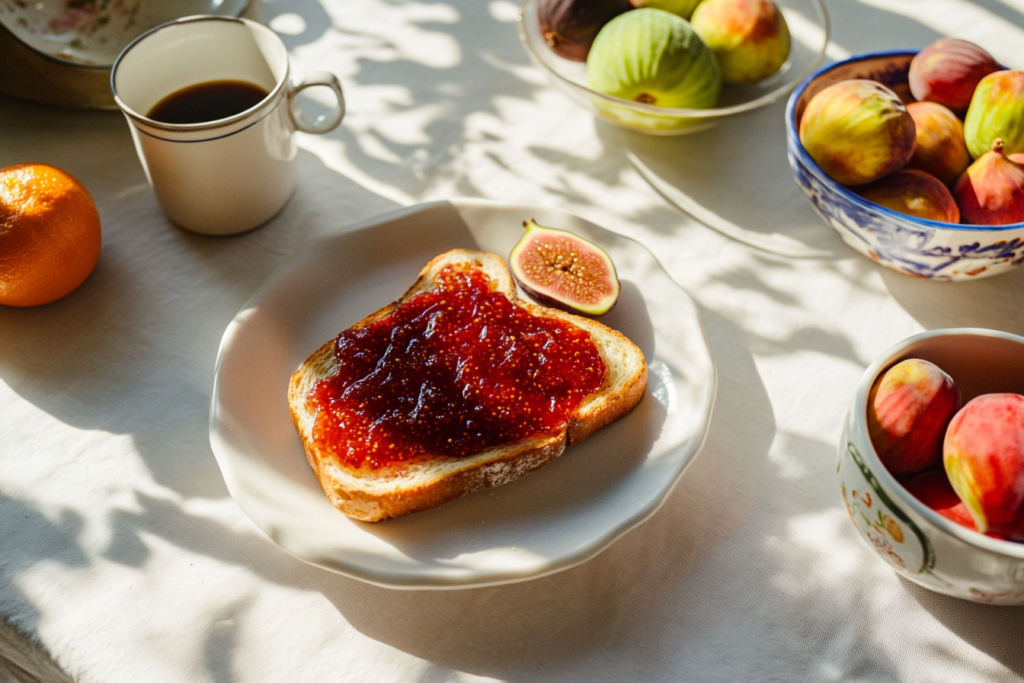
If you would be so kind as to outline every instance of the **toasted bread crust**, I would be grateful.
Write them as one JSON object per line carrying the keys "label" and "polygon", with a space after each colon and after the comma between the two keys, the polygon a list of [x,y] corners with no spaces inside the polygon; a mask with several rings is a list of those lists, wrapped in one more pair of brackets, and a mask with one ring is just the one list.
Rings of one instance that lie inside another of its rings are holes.
{"label": "toasted bread crust", "polygon": [[311,438],[316,415],[310,410],[306,399],[316,382],[335,373],[334,339],[317,349],[291,377],[288,392],[289,407],[309,463],[331,503],[347,516],[364,521],[378,521],[432,508],[476,490],[502,485],[538,468],[560,455],[567,444],[581,443],[586,437],[630,411],[641,399],[646,388],[647,370],[642,352],[622,334],[592,320],[551,309],[518,298],[514,284],[503,259],[493,254],[468,250],[455,250],[439,255],[425,266],[414,284],[401,298],[364,318],[349,329],[363,327],[389,315],[398,305],[432,288],[434,277],[445,266],[456,263],[483,270],[495,284],[495,289],[532,314],[565,320],[589,332],[609,370],[603,387],[585,398],[563,432],[536,437],[461,458],[433,454],[375,469],[349,467]]}

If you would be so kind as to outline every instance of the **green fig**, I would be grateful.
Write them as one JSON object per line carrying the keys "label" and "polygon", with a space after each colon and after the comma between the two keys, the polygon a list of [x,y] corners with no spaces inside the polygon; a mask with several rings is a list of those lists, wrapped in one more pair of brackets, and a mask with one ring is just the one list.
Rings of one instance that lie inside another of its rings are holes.
{"label": "green fig", "polygon": [[1003,140],[1003,152],[1008,155],[1024,152],[1024,71],[1014,70],[1004,70],[992,73],[981,79],[974,93],[964,121],[964,131],[967,147],[975,159],[988,152],[996,138]]}
{"label": "green fig", "polygon": [[509,256],[510,270],[519,286],[538,303],[570,312],[598,316],[610,311],[618,299],[620,287],[614,265],[609,255],[597,245],[569,231],[540,226],[533,218],[523,222],[525,232]]}
{"label": "green fig", "polygon": [[588,55],[586,73],[588,87],[597,92],[627,100],[660,107],[701,109],[715,106],[721,87],[719,72],[713,56],[688,23],[679,16],[663,10],[645,8],[629,11],[609,21],[598,34]]}
{"label": "green fig", "polygon": [[642,8],[646,7],[651,8],[661,9],[678,15],[685,19],[689,20],[697,6],[702,0],[629,0],[633,7],[638,8]]}

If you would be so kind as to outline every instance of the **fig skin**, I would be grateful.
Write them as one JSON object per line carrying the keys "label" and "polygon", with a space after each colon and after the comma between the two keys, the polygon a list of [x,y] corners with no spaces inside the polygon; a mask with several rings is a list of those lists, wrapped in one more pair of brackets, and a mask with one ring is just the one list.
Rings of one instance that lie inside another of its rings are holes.
{"label": "fig skin", "polygon": [[915,124],[915,149],[913,155],[904,168],[921,170],[933,175],[949,187],[953,186],[972,161],[965,142],[962,123],[951,110],[937,103],[931,102],[915,102],[906,106]]}
{"label": "fig skin", "polygon": [[942,516],[973,531],[977,531],[977,527],[969,510],[954,490],[944,469],[940,468],[928,470],[916,475],[905,484],[905,489],[921,502]]}
{"label": "fig skin", "polygon": [[691,21],[693,28],[713,53],[719,65],[723,82],[734,84],[752,83],[765,79],[777,72],[788,58],[791,48],[791,37],[785,19],[776,5],[769,0],[704,0],[694,12]]}
{"label": "fig skin", "polygon": [[968,149],[976,159],[989,151],[995,139],[1000,138],[1003,142],[1004,153],[1008,155],[1024,152],[1024,70],[1005,70],[990,74],[979,82],[964,121],[965,138]]}
{"label": "fig skin", "polygon": [[963,223],[981,225],[1003,225],[1024,222],[1024,169],[1006,157],[1003,150],[1002,140],[997,138],[993,143],[991,150],[980,157],[966,170],[954,187],[953,194],[960,208]]}
{"label": "fig skin", "polygon": [[943,464],[951,485],[971,513],[979,531],[1017,541],[1024,541],[1024,396],[1012,393],[991,393],[978,396],[970,401],[954,416],[947,429],[943,445]]}
{"label": "fig skin", "polygon": [[678,15],[689,21],[697,6],[703,0],[629,0],[633,8],[652,8],[664,10]]}
{"label": "fig skin", "polygon": [[532,298],[542,305],[573,313],[597,317],[609,312],[617,302],[620,291],[620,285],[614,265],[609,255],[599,246],[571,232],[539,225],[533,218],[523,222],[525,232],[509,255],[510,272],[518,285]]}
{"label": "fig skin", "polygon": [[630,11],[611,20],[598,34],[587,60],[587,85],[594,91],[623,99],[661,107],[703,109],[715,106],[721,89],[721,81],[717,64],[712,54],[693,30],[690,24],[679,16],[660,9],[644,8]]}
{"label": "fig skin", "polygon": [[948,424],[962,405],[961,394],[954,380],[938,366],[926,360],[910,357],[894,365],[879,377],[869,393],[867,411],[867,423],[870,439],[879,459],[889,472],[896,476],[911,475],[925,470],[941,462],[944,435]]}
{"label": "fig skin", "polygon": [[539,0],[537,8],[539,29],[545,41],[558,56],[574,61],[585,62],[593,41],[602,27],[613,18],[631,9],[630,0]]}
{"label": "fig skin", "polygon": [[858,194],[868,200],[897,212],[925,219],[955,224],[960,222],[960,211],[953,196],[945,184],[935,177],[923,171],[915,170],[901,169],[859,189]]}
{"label": "fig skin", "polygon": [[867,184],[905,165],[913,154],[915,143],[915,122],[896,93],[877,82],[863,79],[853,79],[836,83],[817,93],[808,103],[801,117],[799,128],[799,140],[809,155],[833,180],[848,186]]}
{"label": "fig skin", "polygon": [[910,89],[916,100],[936,102],[945,106],[955,113],[961,115],[967,110],[976,87],[983,77],[1002,68],[988,52],[971,42],[953,38],[942,38],[935,41],[920,52],[912,59],[908,75]]}

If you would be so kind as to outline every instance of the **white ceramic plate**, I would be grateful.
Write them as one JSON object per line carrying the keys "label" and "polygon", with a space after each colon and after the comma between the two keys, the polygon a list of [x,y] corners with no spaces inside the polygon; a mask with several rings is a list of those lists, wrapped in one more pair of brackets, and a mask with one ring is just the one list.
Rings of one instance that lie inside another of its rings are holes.
{"label": "white ceramic plate", "polygon": [[[717,379],[695,304],[642,245],[561,211],[460,200],[423,204],[371,219],[349,231],[316,241],[276,273],[232,321],[223,335],[215,374],[210,421],[211,444],[229,490],[245,513],[269,536],[294,555],[315,565],[378,585],[399,588],[451,588],[511,583],[566,569],[590,559],[656,511],[699,450],[708,428]],[[378,524],[352,521],[331,507],[309,467],[288,410],[286,392],[289,375],[320,345],[369,313],[400,297],[429,259],[453,247],[478,248],[506,256],[520,236],[522,221],[532,216],[544,225],[572,230],[602,245],[612,256],[623,284],[620,302],[602,321],[628,335],[645,353],[650,370],[647,393],[635,410],[536,472],[504,486],[471,494],[434,509]]]}

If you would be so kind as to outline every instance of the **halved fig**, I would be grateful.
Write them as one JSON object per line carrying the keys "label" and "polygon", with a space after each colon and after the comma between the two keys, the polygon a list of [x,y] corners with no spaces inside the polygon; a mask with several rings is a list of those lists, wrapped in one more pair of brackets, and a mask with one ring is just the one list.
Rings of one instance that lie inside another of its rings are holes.
{"label": "halved fig", "polygon": [[515,280],[526,293],[541,304],[569,312],[597,316],[603,315],[613,308],[619,296],[620,287],[614,265],[608,254],[597,245],[568,231],[540,226],[533,218],[523,222],[525,232],[509,256],[510,269]]}

